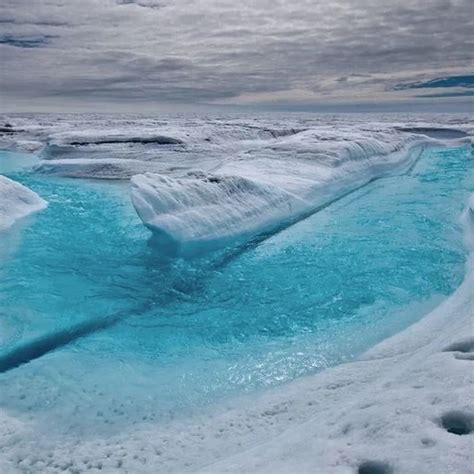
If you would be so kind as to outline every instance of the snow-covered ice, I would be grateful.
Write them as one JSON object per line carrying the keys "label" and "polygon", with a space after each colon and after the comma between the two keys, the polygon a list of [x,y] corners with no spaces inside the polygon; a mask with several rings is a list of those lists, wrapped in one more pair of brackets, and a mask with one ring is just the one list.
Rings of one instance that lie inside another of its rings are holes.
{"label": "snow-covered ice", "polygon": [[34,192],[23,185],[12,180],[0,174],[0,231],[1,231],[11,226],[20,219],[34,212],[44,209],[48,205],[43,199]]}
{"label": "snow-covered ice", "polygon": [[[57,174],[67,175],[71,172],[76,177],[94,177],[94,167],[81,171],[87,160],[137,160],[156,164],[148,170],[178,177],[187,171],[214,172],[229,161],[252,160],[255,155],[259,158],[271,158],[273,144],[280,148],[286,147],[289,154],[293,146],[295,153],[309,153],[333,148],[333,139],[336,147],[341,145],[341,140],[355,140],[382,133],[393,134],[391,142],[394,146],[402,134],[446,138],[447,133],[449,137],[469,140],[474,131],[471,118],[467,115],[408,115],[404,114],[386,115],[345,115],[279,114],[275,113],[258,116],[182,117],[156,118],[130,115],[63,114],[0,115],[0,149],[23,152],[35,152],[48,162],[47,172],[52,174],[57,159]],[[121,170],[100,173],[101,177],[120,179],[129,178],[134,169],[130,167],[130,172],[124,175]],[[69,167],[64,170],[62,160],[70,160]],[[75,159],[80,159],[77,170],[73,169]],[[142,173],[144,168],[140,165],[135,174]],[[337,136],[340,132],[341,138],[338,143]],[[2,122],[10,127],[1,127]],[[309,138],[306,148],[304,141]]]}
{"label": "snow-covered ice", "polygon": [[150,173],[133,177],[131,193],[132,200],[139,215],[147,227],[151,229],[159,239],[161,244],[183,253],[200,248],[225,244],[241,238],[248,238],[288,224],[317,209],[350,191],[387,174],[408,169],[416,160],[423,148],[430,140],[393,131],[384,133],[371,131],[367,133],[361,131],[356,135],[353,130],[331,130],[318,129],[303,132],[279,139],[234,160],[225,162],[211,173],[190,172],[182,177],[176,178]]}
{"label": "snow-covered ice", "polygon": [[20,151],[38,149],[41,161],[35,169],[39,173],[79,178],[132,179],[131,197],[140,217],[166,249],[184,253],[250,238],[286,225],[373,179],[405,170],[416,160],[415,150],[447,138],[461,142],[471,140],[473,128],[468,116],[340,115],[268,115],[240,117],[225,116],[215,118],[181,117],[158,119],[137,116],[63,115],[2,116],[1,120],[10,125],[0,136],[0,147]]}
{"label": "snow-covered ice", "polygon": [[[162,472],[171,473],[200,472],[212,474],[250,472],[334,474],[366,473],[469,474],[474,466],[474,379],[472,367],[474,356],[474,194],[462,215],[468,256],[465,280],[453,295],[413,326],[374,347],[357,360],[259,393],[225,401],[223,405],[188,418],[158,424],[149,420],[128,426],[127,430],[112,435],[41,437],[36,421],[0,408],[0,472],[7,474],[21,472]],[[13,123],[13,128],[0,136],[0,148],[42,152],[38,173],[72,176],[132,180],[131,196],[141,218],[165,243],[177,246],[214,244],[257,234],[298,218],[341,195],[376,178],[408,169],[416,159],[417,151],[437,140],[472,141],[473,128],[469,117],[333,117],[275,120],[200,119],[159,121],[155,119],[122,117],[113,121],[103,117],[6,116],[1,119]],[[0,175],[0,223],[9,225],[24,215],[47,206],[40,197],[22,185]]]}

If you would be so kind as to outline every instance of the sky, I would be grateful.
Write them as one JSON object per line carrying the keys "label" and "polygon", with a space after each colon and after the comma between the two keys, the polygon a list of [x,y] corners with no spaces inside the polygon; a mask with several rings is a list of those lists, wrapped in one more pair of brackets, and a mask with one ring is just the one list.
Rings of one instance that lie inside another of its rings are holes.
{"label": "sky", "polygon": [[0,107],[4,110],[148,110],[158,107],[170,108],[193,107],[247,107],[303,110],[387,108],[473,108],[474,93],[474,4],[471,0],[186,0],[0,0]]}

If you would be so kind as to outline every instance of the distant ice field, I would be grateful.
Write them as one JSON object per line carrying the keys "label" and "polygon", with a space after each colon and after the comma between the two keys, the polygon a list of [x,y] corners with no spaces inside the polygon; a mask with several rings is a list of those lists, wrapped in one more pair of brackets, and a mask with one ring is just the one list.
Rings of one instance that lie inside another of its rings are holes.
{"label": "distant ice field", "polygon": [[[71,434],[115,431],[125,426],[181,416],[238,394],[258,391],[354,358],[379,341],[420,318],[456,288],[463,279],[465,254],[457,218],[473,186],[471,149],[467,143],[451,148],[430,147],[395,174],[366,184],[293,225],[240,248],[231,245],[191,259],[164,259],[162,252],[149,242],[150,234],[136,214],[129,197],[129,182],[71,179],[29,170],[4,170],[9,177],[31,189],[48,202],[48,208],[17,225],[0,239],[0,358],[51,334],[53,350],[1,375],[0,406],[17,416],[36,420],[40,430]],[[100,321],[111,316],[115,323],[53,348],[58,338],[85,321]],[[215,156],[202,158],[201,168],[209,165],[219,158],[215,149]],[[269,140],[288,140],[302,132],[291,135],[273,137]],[[194,155],[187,152],[185,171]],[[238,161],[227,160],[235,170]],[[236,144],[222,143],[222,150]],[[165,158],[169,169],[172,158]]]}
{"label": "distant ice field", "polygon": [[428,116],[415,117],[397,116],[273,115],[260,116],[184,117],[160,119],[135,116],[53,115],[4,116],[5,125],[0,129],[0,147],[16,151],[36,151],[40,158],[34,170],[39,174],[68,177],[131,181],[130,195],[135,208],[144,225],[152,231],[155,243],[162,253],[189,256],[227,246],[245,243],[262,234],[269,234],[294,223],[345,194],[378,178],[402,172],[410,168],[424,148],[438,144],[446,140],[469,146],[472,142],[472,123],[468,116]]}

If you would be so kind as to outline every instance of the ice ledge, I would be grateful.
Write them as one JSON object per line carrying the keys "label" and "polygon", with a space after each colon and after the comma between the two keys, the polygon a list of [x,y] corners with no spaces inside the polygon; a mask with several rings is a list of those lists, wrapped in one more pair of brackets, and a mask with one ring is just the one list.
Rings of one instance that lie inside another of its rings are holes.
{"label": "ice ledge", "polygon": [[0,174],[0,231],[7,229],[20,219],[32,213],[43,209],[47,207],[47,202],[34,192],[23,185]]}

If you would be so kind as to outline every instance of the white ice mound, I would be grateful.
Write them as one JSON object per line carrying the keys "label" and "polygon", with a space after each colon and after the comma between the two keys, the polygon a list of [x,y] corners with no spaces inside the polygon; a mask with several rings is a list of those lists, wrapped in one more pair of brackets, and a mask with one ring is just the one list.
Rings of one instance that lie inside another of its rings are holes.
{"label": "white ice mound", "polygon": [[225,244],[226,241],[264,231],[271,225],[292,215],[292,207],[295,211],[304,209],[307,205],[298,197],[281,188],[240,176],[228,176],[192,173],[181,179],[177,179],[149,173],[132,177],[132,201],[140,217],[148,228],[152,230],[163,245],[169,246],[178,251],[194,250],[199,247],[217,243]]}
{"label": "white ice mound", "polygon": [[12,226],[16,221],[32,213],[46,208],[47,204],[43,199],[34,192],[23,185],[4,176],[0,175],[0,231]]}
{"label": "white ice mound", "polygon": [[384,175],[408,169],[417,159],[427,139],[405,134],[373,132],[369,136],[355,139],[353,134],[342,132],[338,133],[319,130],[317,135],[310,131],[284,138],[268,147],[227,161],[213,173],[191,173],[179,178],[150,173],[134,176],[132,180],[131,197],[138,214],[144,223],[154,234],[155,239],[166,249],[184,254],[225,245],[235,240],[251,238],[286,226],[350,191]]}

